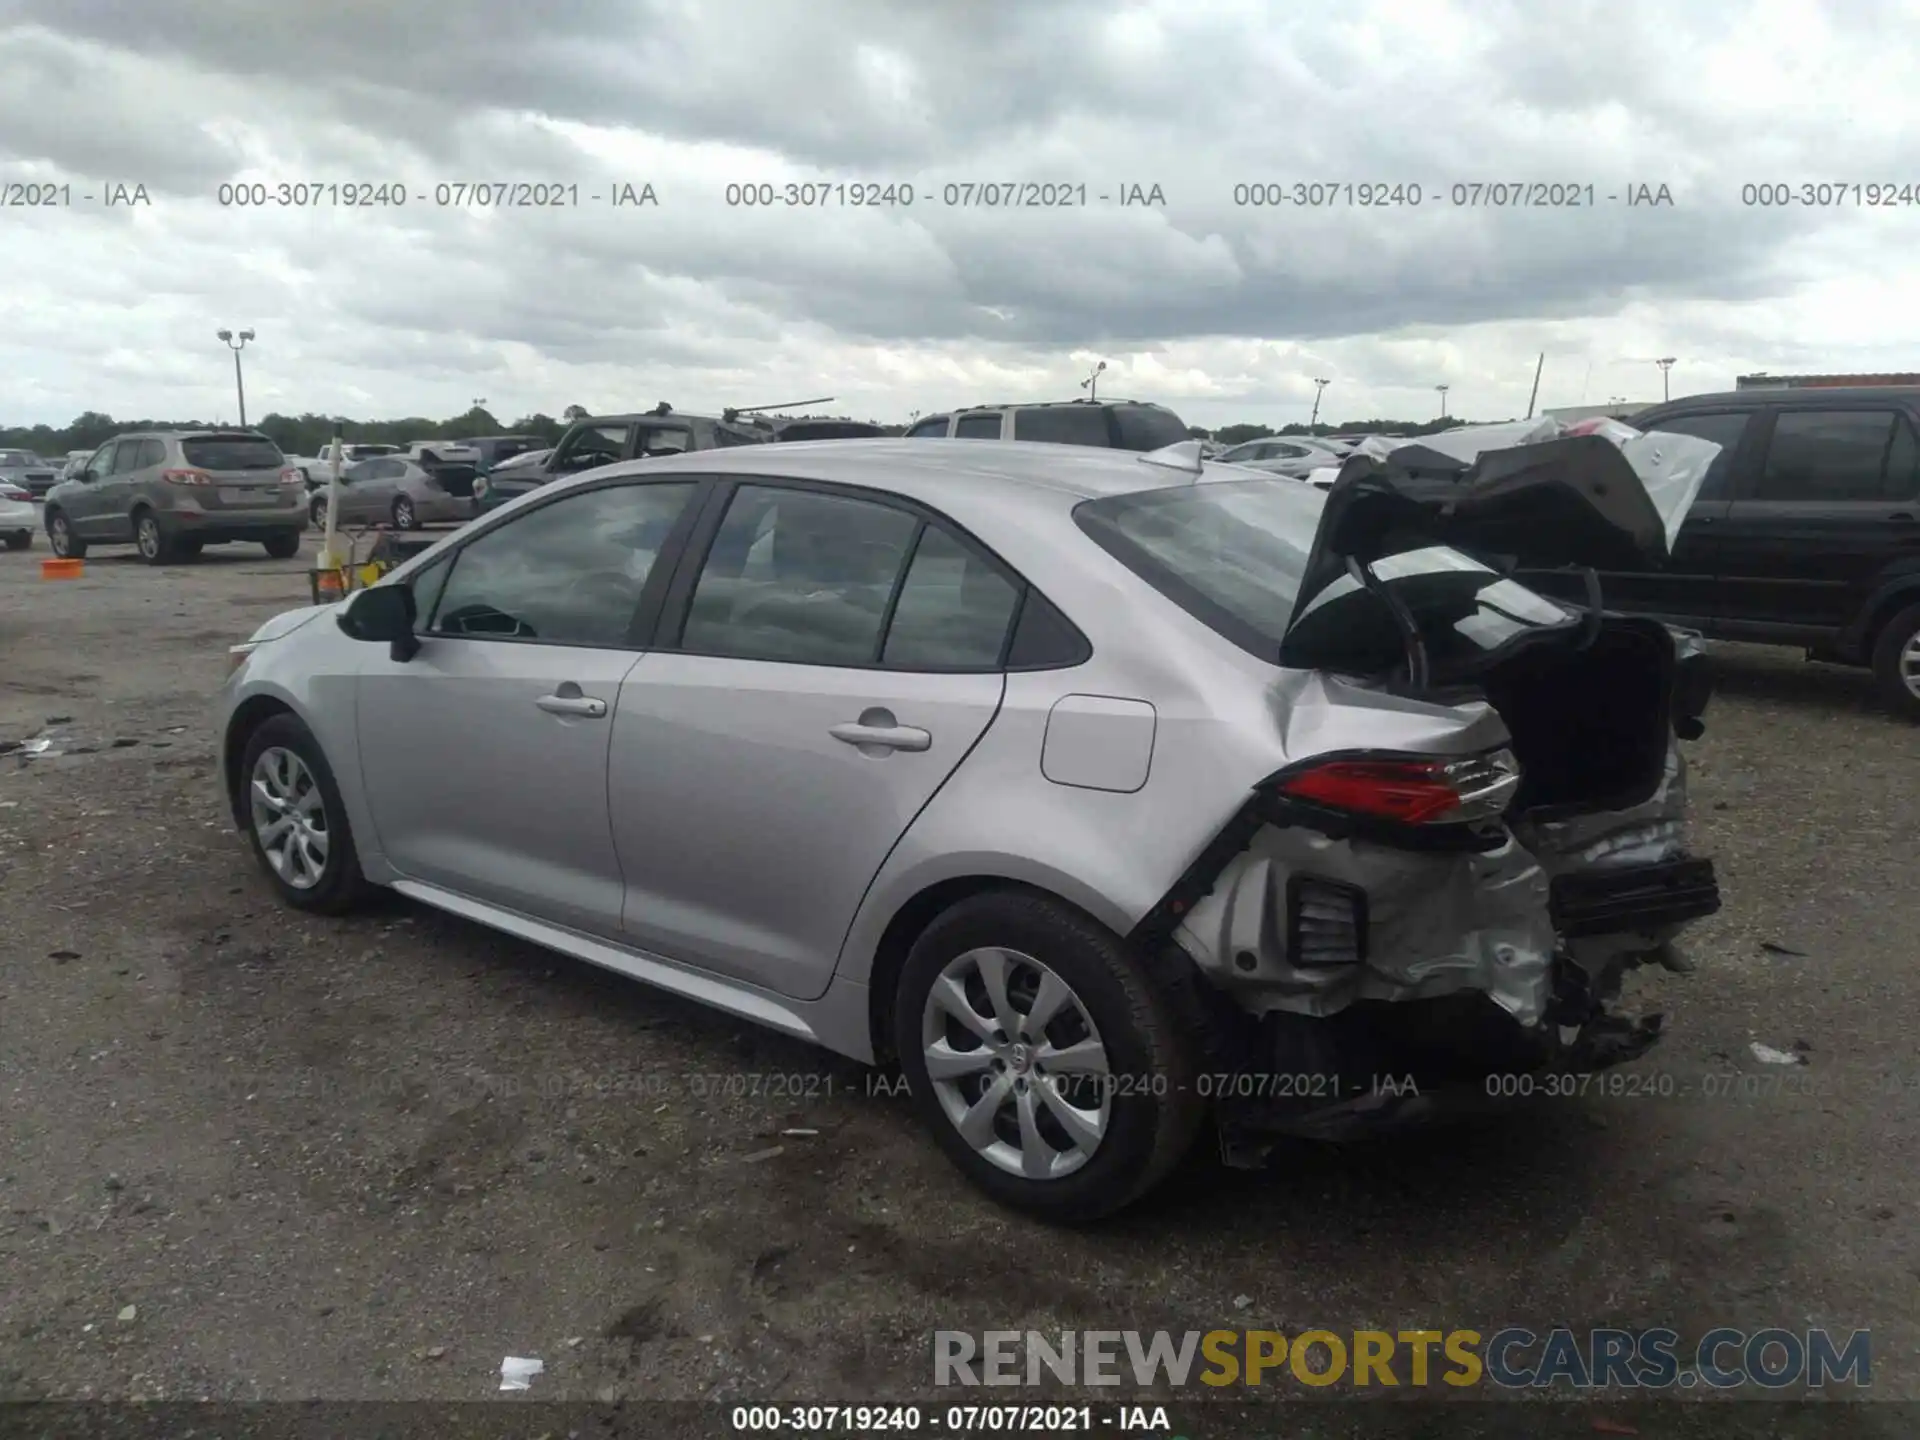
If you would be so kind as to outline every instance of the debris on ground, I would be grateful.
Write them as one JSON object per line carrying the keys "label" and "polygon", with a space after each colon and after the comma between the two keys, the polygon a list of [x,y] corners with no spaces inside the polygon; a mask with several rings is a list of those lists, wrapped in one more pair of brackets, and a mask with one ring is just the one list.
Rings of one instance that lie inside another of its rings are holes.
{"label": "debris on ground", "polygon": [[1760,948],[1767,953],[1783,956],[1802,958],[1808,958],[1810,953],[1773,941],[1760,941]]}
{"label": "debris on ground", "polygon": [[1804,1063],[1803,1057],[1796,1052],[1779,1050],[1756,1041],[1751,1043],[1749,1048],[1755,1059],[1765,1064],[1778,1065],[1798,1065]]}
{"label": "debris on ground", "polygon": [[137,1309],[135,1305],[129,1304],[122,1308],[117,1314],[118,1321],[124,1323],[133,1322],[137,1317]]}
{"label": "debris on ground", "polygon": [[530,1380],[544,1371],[544,1364],[539,1358],[508,1356],[501,1362],[501,1377],[499,1389],[503,1391],[522,1391],[530,1389]]}
{"label": "debris on ground", "polygon": [[750,1164],[762,1162],[776,1157],[784,1153],[784,1146],[775,1146],[755,1152],[742,1157],[739,1163],[744,1164]]}
{"label": "debris on ground", "polygon": [[780,1132],[782,1137],[814,1137],[820,1133],[817,1129],[796,1127],[784,1129]]}

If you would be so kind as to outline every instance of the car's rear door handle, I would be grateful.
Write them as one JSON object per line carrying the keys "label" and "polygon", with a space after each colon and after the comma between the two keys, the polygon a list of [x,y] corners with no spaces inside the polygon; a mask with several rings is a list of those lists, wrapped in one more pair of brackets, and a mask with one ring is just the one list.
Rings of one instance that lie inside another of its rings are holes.
{"label": "car's rear door handle", "polygon": [[560,684],[555,693],[538,697],[535,702],[538,708],[551,714],[589,718],[604,718],[608,711],[607,701],[584,695],[579,685],[571,681]]}
{"label": "car's rear door handle", "polygon": [[858,723],[843,723],[831,727],[829,733],[837,740],[859,747],[873,746],[889,750],[925,751],[930,748],[932,738],[930,732],[919,728],[897,725],[889,713],[879,712],[886,717],[883,722],[874,712],[867,712]]}

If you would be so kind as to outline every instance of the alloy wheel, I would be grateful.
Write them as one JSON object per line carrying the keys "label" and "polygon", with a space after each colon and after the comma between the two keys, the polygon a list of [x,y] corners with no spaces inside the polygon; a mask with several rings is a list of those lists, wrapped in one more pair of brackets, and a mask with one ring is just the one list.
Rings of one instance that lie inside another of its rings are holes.
{"label": "alloy wheel", "polygon": [[275,874],[296,890],[307,890],[318,884],[326,868],[330,836],[325,801],[313,772],[297,753],[281,746],[264,750],[256,761],[249,781],[252,825],[262,851]]}
{"label": "alloy wheel", "polygon": [[1910,694],[1920,700],[1920,631],[1908,638],[1899,655],[1898,670],[1900,680]]}
{"label": "alloy wheel", "polygon": [[310,520],[315,528],[324,529],[326,525],[327,513],[327,503],[324,497],[317,497],[310,503]]}
{"label": "alloy wheel", "polygon": [[1111,1113],[1112,1083],[1105,1046],[1086,1006],[1062,976],[1028,954],[992,946],[967,951],[944,966],[924,1001],[921,1030],[924,1062],[938,1103],[958,1134],[984,1159],[1004,1171],[1028,1180],[1052,1180],[1071,1174],[1091,1160],[1104,1138]]}
{"label": "alloy wheel", "polygon": [[68,558],[71,540],[71,534],[68,520],[62,515],[56,514],[48,524],[50,544],[57,558]]}
{"label": "alloy wheel", "polygon": [[150,515],[143,515],[137,523],[136,530],[136,542],[140,555],[149,560],[156,559],[160,553],[161,543],[161,536],[158,522]]}
{"label": "alloy wheel", "polygon": [[410,500],[403,496],[396,500],[394,506],[394,515],[396,526],[401,529],[408,530],[415,528],[416,520],[414,508]]}

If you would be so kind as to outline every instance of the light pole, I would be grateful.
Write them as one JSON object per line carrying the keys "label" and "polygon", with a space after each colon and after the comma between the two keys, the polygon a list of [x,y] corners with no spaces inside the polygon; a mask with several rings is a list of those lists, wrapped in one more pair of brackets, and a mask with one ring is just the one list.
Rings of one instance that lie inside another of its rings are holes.
{"label": "light pole", "polygon": [[1313,382],[1316,386],[1316,394],[1310,421],[1310,429],[1317,425],[1317,415],[1324,389],[1330,384],[1330,379],[1320,378],[1315,378]]}
{"label": "light pole", "polygon": [[1096,366],[1090,375],[1080,383],[1080,388],[1088,390],[1088,397],[1090,401],[1097,400],[1097,383],[1099,375],[1108,367],[1103,359]]}
{"label": "light pole", "polygon": [[255,332],[250,329],[241,330],[236,337],[230,329],[220,329],[216,335],[233,351],[239,412],[239,428],[246,429],[244,390],[240,354],[246,343],[255,338]]}
{"label": "light pole", "polygon": [[1675,357],[1664,357],[1656,360],[1655,362],[1662,372],[1663,394],[1663,403],[1670,398],[1670,369],[1675,363]]}
{"label": "light pole", "polygon": [[1440,413],[1439,418],[1444,419],[1448,418],[1447,401],[1447,394],[1451,385],[1441,384],[1435,387],[1440,397]]}

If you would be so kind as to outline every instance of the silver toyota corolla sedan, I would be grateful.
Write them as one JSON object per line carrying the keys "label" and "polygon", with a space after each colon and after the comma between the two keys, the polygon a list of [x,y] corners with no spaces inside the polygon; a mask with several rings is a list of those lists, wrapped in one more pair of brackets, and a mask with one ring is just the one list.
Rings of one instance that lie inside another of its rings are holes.
{"label": "silver toyota corolla sedan", "polygon": [[1192,443],[1149,454],[1017,442],[857,440],[732,449],[611,465],[521,496],[339,604],[286,612],[235,648],[221,716],[226,794],[269,880],[292,906],[337,912],[377,885],[871,1063],[897,1062],[936,1140],[975,1183],[1004,1203],[1069,1220],[1115,1211],[1161,1179],[1210,1127],[1230,1159],[1256,1164],[1277,1135],[1340,1135],[1518,1070],[1593,1071],[1644,1052],[1659,1024],[1620,1013],[1620,976],[1648,960],[1684,970],[1675,932],[1719,905],[1712,865],[1685,850],[1682,739],[1698,735],[1709,685],[1693,638],[1646,621],[1547,601],[1508,576],[1506,563],[1598,569],[1666,549],[1716,447],[1685,436],[1556,437],[1456,461],[1431,450],[1352,460],[1331,492],[1201,461]]}

